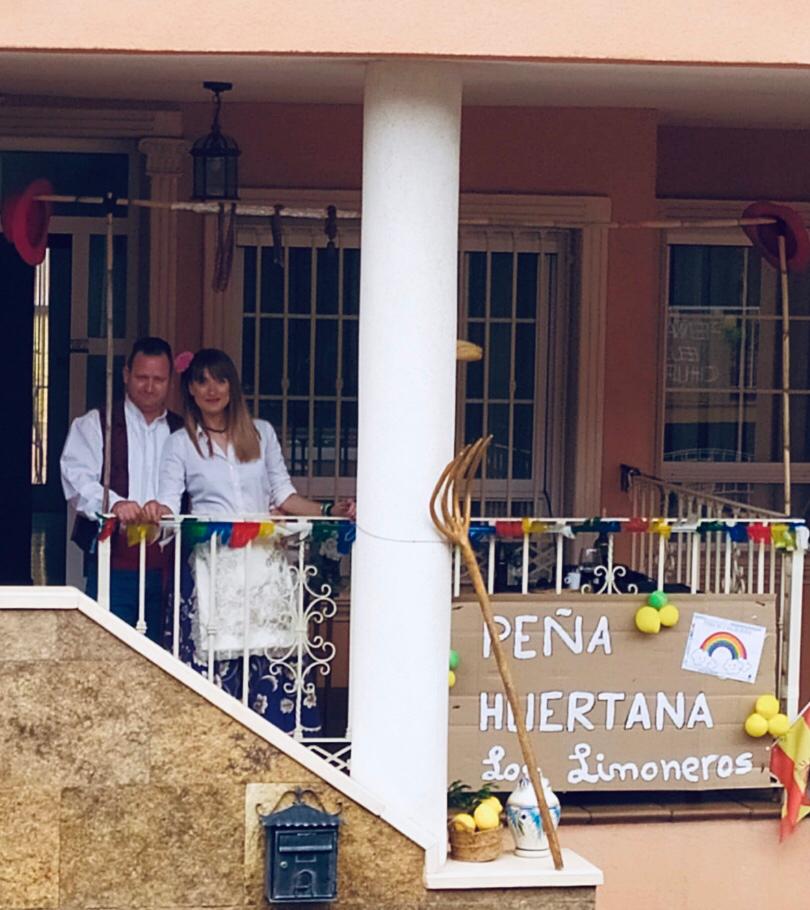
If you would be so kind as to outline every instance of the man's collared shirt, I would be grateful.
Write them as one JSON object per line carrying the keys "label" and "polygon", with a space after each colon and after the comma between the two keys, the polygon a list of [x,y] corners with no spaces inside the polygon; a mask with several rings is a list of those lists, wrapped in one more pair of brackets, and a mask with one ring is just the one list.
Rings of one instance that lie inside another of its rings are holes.
{"label": "man's collared shirt", "polygon": [[[103,497],[102,475],[103,469],[103,433],[99,411],[95,409],[76,419],[71,425],[60,460],[62,483],[65,498],[80,513],[93,520],[101,510]],[[158,469],[161,452],[170,434],[166,412],[148,424],[140,410],[127,396],[124,403],[127,442],[129,489],[126,498],[110,489],[109,508],[125,499],[142,504],[156,498],[158,483]]]}

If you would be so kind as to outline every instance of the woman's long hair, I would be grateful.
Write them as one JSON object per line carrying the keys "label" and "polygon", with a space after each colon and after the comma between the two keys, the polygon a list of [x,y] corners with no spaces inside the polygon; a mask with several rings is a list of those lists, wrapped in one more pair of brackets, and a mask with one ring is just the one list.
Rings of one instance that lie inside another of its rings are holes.
{"label": "woman's long hair", "polygon": [[[204,381],[206,372],[217,381],[227,381],[229,385],[229,403],[225,410],[225,427],[239,462],[249,462],[258,459],[260,455],[259,435],[245,403],[240,380],[233,361],[224,351],[213,348],[205,348],[198,351],[181,377],[181,387],[183,400],[185,428],[197,451],[202,455],[198,437],[198,426],[204,426],[203,416],[190,391],[191,382],[200,383]],[[213,455],[213,446],[209,437],[208,442],[209,455]]]}

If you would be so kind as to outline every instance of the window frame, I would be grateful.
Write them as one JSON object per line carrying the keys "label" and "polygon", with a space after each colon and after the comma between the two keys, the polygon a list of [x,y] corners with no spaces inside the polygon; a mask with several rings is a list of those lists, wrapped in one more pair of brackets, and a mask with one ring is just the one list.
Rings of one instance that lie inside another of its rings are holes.
{"label": "window frame", "polygon": [[[576,254],[570,258],[577,266],[570,275],[572,310],[570,317],[577,322],[578,332],[570,353],[576,372],[575,393],[568,406],[573,419],[569,428],[570,458],[564,480],[565,512],[585,516],[599,513],[601,505],[604,422],[604,385],[609,229],[612,202],[607,196],[556,196],[462,193],[460,197],[460,223],[465,224],[485,224],[517,229],[541,227],[575,231]],[[203,284],[202,344],[224,348],[237,363],[241,363],[241,281],[235,256],[234,274],[226,291],[215,291],[207,279]],[[244,203],[323,209],[334,204],[341,211],[361,212],[361,195],[358,190],[262,188],[241,188],[240,196]],[[213,274],[216,251],[216,215],[203,217],[203,262],[205,275]]]}
{"label": "window frame", "polygon": [[[659,331],[659,360],[661,367],[658,373],[657,456],[657,475],[664,480],[688,485],[717,483],[782,485],[784,479],[783,461],[715,462],[664,461],[664,448],[667,387],[666,374],[667,334],[669,321],[669,246],[676,240],[676,245],[753,246],[741,228],[724,228],[675,228],[662,231],[660,241],[661,270],[660,297],[662,304]],[[749,202],[730,200],[685,200],[667,200],[660,204],[659,214],[662,219],[693,221],[704,219],[739,219]],[[810,484],[810,462],[791,461],[791,481],[793,485]],[[799,213],[806,225],[810,223],[810,203],[787,203]]]}

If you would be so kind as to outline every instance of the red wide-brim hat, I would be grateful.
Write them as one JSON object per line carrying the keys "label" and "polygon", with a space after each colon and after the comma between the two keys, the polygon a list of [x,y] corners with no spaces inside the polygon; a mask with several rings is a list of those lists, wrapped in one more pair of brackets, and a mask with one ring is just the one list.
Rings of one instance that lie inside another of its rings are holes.
{"label": "red wide-brim hat", "polygon": [[780,268],[778,237],[783,236],[785,241],[785,255],[787,269],[792,272],[802,272],[810,263],[810,239],[801,216],[789,206],[763,201],[748,206],[743,213],[742,218],[774,218],[776,223],[770,224],[744,226],[743,230],[764,258],[776,269]]}
{"label": "red wide-brim hat", "polygon": [[52,203],[38,200],[36,196],[53,194],[53,187],[48,179],[36,179],[19,194],[4,199],[2,210],[3,231],[6,237],[14,245],[22,259],[29,265],[34,266],[39,265],[44,259],[47,245],[49,224],[52,208]]}

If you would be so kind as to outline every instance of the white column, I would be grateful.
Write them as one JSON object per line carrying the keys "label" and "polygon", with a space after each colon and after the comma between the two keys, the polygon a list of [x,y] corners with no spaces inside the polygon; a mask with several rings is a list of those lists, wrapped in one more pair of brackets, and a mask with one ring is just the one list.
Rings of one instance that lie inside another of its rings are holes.
{"label": "white column", "polygon": [[461,81],[454,67],[437,64],[388,62],[369,64],[365,81],[359,359],[358,537],[353,552],[350,686],[353,777],[396,809],[411,816],[444,847],[448,708],[448,652],[450,644],[451,553],[430,522],[428,506],[433,486],[453,454],[454,440],[457,309],[457,262]]}

